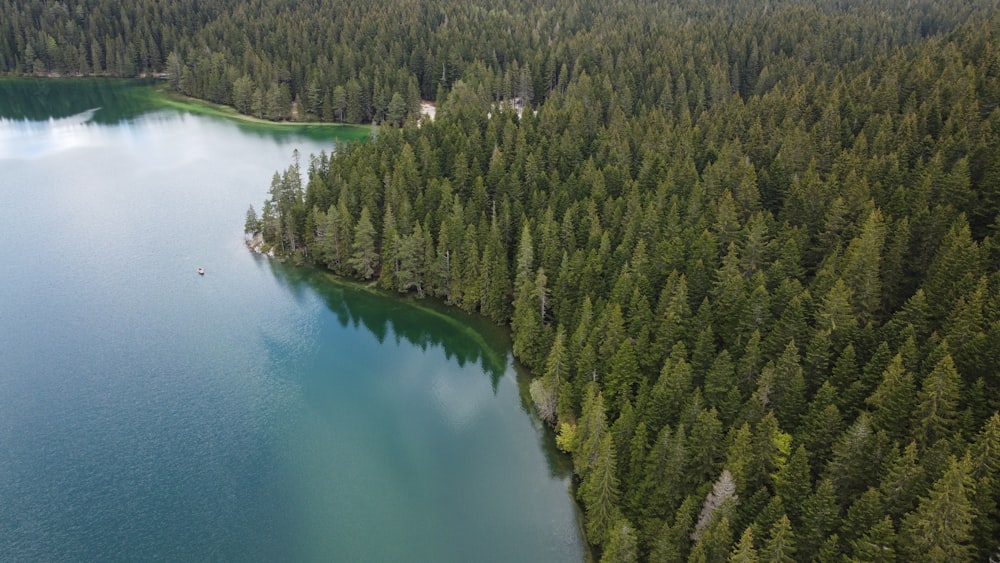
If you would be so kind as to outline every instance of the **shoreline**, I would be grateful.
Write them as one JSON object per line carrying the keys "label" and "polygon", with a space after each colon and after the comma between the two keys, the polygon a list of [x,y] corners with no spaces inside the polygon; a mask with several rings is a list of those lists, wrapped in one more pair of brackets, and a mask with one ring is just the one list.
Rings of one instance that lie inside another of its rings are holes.
{"label": "shoreline", "polygon": [[165,76],[159,74],[124,77],[92,74],[84,75],[64,75],[49,73],[51,74],[0,74],[0,80],[35,80],[40,82],[57,81],[71,82],[92,80],[129,83],[148,87],[154,100],[162,106],[197,114],[218,117],[241,124],[279,129],[340,129],[354,137],[360,138],[370,136],[373,128],[373,124],[355,124],[313,121],[273,121],[239,113],[232,107],[188,96],[171,90],[165,80]]}
{"label": "shoreline", "polygon": [[271,126],[279,128],[339,128],[370,132],[372,124],[355,124],[313,121],[272,121],[240,113],[233,108],[225,105],[189,96],[169,89],[167,85],[158,79],[152,86],[159,100],[169,107],[185,110],[204,115],[209,115],[221,117],[244,123],[256,125]]}

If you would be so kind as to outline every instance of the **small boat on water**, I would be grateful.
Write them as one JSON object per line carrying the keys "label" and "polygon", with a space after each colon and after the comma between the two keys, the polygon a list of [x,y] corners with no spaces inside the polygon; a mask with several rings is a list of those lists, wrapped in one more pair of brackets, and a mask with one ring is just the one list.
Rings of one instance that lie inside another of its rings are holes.
{"label": "small boat on water", "polygon": [[197,270],[198,274],[203,276],[205,273],[205,271],[203,267],[199,267]]}

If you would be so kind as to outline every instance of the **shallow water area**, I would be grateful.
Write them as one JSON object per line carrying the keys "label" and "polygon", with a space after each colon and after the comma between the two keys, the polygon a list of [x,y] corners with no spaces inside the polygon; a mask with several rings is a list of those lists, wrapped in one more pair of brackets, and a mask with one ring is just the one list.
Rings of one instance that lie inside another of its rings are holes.
{"label": "shallow water area", "polygon": [[566,460],[551,451],[551,439],[524,406],[504,334],[474,320],[335,282],[315,270],[284,266],[251,254],[243,244],[242,224],[248,206],[264,200],[273,173],[288,166],[296,149],[303,159],[334,147],[333,133],[272,130],[158,107],[141,92],[115,93],[113,84],[96,95],[73,83],[50,81],[41,89],[0,87],[0,409],[0,552],[5,560],[321,560],[554,561],[584,558]]}

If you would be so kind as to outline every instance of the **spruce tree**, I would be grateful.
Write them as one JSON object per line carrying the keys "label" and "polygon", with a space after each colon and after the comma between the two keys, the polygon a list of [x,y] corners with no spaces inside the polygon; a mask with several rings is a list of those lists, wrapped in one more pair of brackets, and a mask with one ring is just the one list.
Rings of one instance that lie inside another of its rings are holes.
{"label": "spruce tree", "polygon": [[851,544],[853,553],[851,558],[851,562],[893,563],[897,560],[896,555],[896,535],[892,520],[889,516],[885,516],[871,528],[860,538]]}
{"label": "spruce tree", "polygon": [[917,407],[914,420],[914,436],[920,446],[929,447],[939,440],[950,437],[952,431],[956,429],[958,422],[958,405],[961,382],[950,354],[946,354],[936,365],[934,369],[924,380],[917,398]]}
{"label": "spruce tree", "polygon": [[795,536],[792,530],[791,524],[787,516],[782,516],[774,525],[771,529],[764,546],[760,552],[760,558],[761,562],[781,563],[792,563],[795,561],[794,556],[796,552],[795,541]]}
{"label": "spruce tree", "polygon": [[728,558],[729,563],[758,563],[759,559],[758,553],[754,546],[753,527],[747,527]]}
{"label": "spruce tree", "polygon": [[951,457],[948,468],[939,480],[935,482],[928,496],[921,498],[916,510],[906,515],[900,524],[899,545],[901,553],[911,561],[961,561],[969,558],[974,512],[970,499],[973,488],[971,477],[971,459],[967,456],[961,460]]}
{"label": "spruce tree", "polygon": [[609,532],[609,537],[601,557],[601,563],[634,563],[638,561],[638,548],[636,534],[628,520],[620,519],[614,524]]}
{"label": "spruce tree", "polygon": [[351,265],[354,270],[364,280],[372,279],[375,275],[379,264],[379,259],[375,242],[376,236],[367,207],[362,210],[355,228],[354,239],[352,244]]}
{"label": "spruce tree", "polygon": [[579,494],[586,511],[586,535],[590,543],[597,545],[603,542],[606,534],[611,528],[618,514],[618,503],[620,491],[617,475],[617,463],[610,433],[606,433],[601,439],[590,469],[584,477],[580,487]]}

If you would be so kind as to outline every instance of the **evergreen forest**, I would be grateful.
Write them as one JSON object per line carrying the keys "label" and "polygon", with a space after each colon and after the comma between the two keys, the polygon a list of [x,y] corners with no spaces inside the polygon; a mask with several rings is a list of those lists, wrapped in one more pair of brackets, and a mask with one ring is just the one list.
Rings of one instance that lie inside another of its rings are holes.
{"label": "evergreen forest", "polygon": [[[270,180],[270,198],[246,214],[250,244],[270,253],[399,292],[433,298],[510,326],[515,357],[532,372],[531,400],[573,462],[586,539],[600,561],[1000,561],[1000,11],[995,0],[611,0],[474,1],[436,0],[251,1],[17,2],[0,1],[0,72],[19,74],[161,74],[179,91],[271,118],[377,123],[371,140],[338,146],[329,154],[297,156]],[[421,99],[436,103],[435,119],[418,116]]]}

